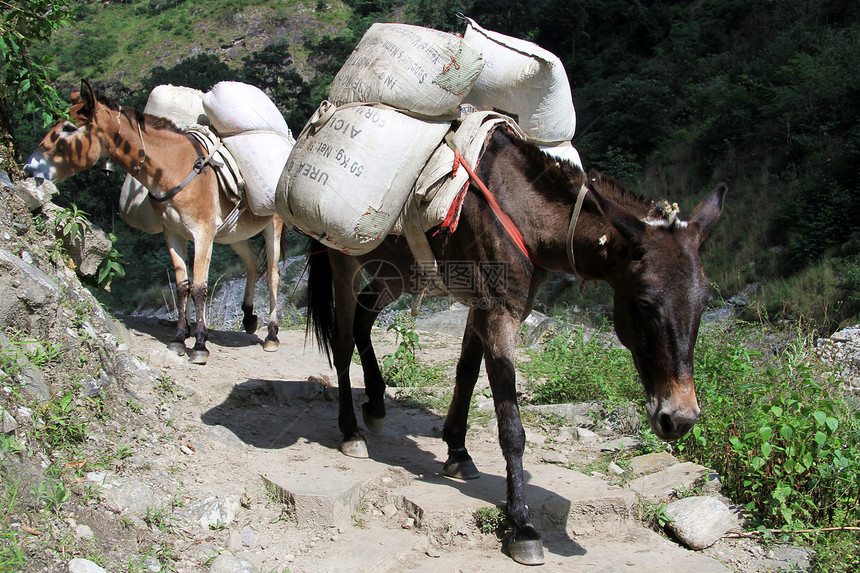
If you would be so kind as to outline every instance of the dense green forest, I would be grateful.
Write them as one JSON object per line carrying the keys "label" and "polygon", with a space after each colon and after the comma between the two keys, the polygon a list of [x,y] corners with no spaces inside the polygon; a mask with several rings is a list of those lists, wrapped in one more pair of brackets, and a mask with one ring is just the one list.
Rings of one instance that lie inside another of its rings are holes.
{"label": "dense green forest", "polygon": [[[645,195],[679,201],[684,216],[714,184],[725,180],[730,187],[725,213],[702,253],[707,271],[723,301],[752,285],[758,285],[747,312],[770,320],[805,319],[825,333],[858,318],[860,309],[860,12],[851,0],[699,0],[695,2],[606,0],[359,0],[302,2],[258,0],[132,0],[95,2],[75,1],[66,4],[70,25],[31,47],[34,60],[55,64],[58,93],[67,94],[84,76],[127,105],[142,107],[151,88],[164,82],[206,89],[219,80],[244,80],[265,89],[283,112],[292,130],[298,131],[326,93],[328,83],[368,26],[375,21],[398,21],[460,32],[465,28],[458,12],[474,18],[484,27],[533,41],[561,57],[570,78],[579,126],[573,142],[587,167],[610,173]],[[117,231],[130,274],[114,290],[137,292],[168,266],[160,240],[126,228],[115,216],[120,177],[109,179],[94,171],[62,183],[63,200],[78,204],[101,226]],[[27,154],[44,131],[41,118],[12,97],[19,148]],[[9,86],[11,60],[6,56],[4,76]]]}

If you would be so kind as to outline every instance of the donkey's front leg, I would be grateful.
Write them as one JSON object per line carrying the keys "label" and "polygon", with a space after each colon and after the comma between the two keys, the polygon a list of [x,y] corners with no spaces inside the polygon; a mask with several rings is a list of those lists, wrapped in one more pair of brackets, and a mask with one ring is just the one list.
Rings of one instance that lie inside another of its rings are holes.
{"label": "donkey's front leg", "polygon": [[175,236],[165,230],[165,238],[174,267],[177,295],[177,329],[173,339],[168,344],[168,349],[181,356],[186,353],[185,340],[189,336],[190,329],[187,313],[190,288],[187,272],[187,240]]}
{"label": "donkey's front leg", "polygon": [[189,353],[190,361],[194,364],[206,364],[209,357],[209,352],[205,345],[208,339],[208,331],[206,323],[206,300],[208,292],[208,274],[213,244],[211,239],[214,235],[214,228],[211,233],[202,239],[195,236],[194,245],[194,263],[193,280],[191,288],[191,294],[195,307],[196,324],[195,329],[195,345]]}
{"label": "donkey's front leg", "polygon": [[[507,466],[507,516],[513,530],[507,541],[508,552],[515,561],[529,565],[537,565],[545,563],[540,535],[531,522],[530,514],[525,501],[525,486],[522,460],[525,447],[525,433],[522,425],[516,397],[516,383],[514,363],[514,351],[516,336],[517,321],[508,313],[502,311],[486,317],[484,332],[487,340],[484,346],[487,373],[492,391],[499,428],[499,441]],[[483,316],[473,310],[477,316],[475,326],[480,329]]]}
{"label": "donkey's front leg", "polygon": [[273,352],[279,348],[278,334],[279,328],[278,313],[279,265],[280,255],[280,239],[283,229],[283,223],[279,217],[274,216],[272,221],[264,230],[264,236],[266,247],[269,300],[269,316],[267,326],[267,334],[263,346],[264,351]]}

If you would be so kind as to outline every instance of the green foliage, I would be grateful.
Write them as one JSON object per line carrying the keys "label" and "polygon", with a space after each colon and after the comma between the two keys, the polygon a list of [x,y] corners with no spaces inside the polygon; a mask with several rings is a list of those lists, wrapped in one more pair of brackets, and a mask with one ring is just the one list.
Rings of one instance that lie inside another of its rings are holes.
{"label": "green foliage", "polygon": [[44,505],[46,510],[55,512],[58,516],[62,505],[71,497],[71,491],[62,481],[56,480],[45,480],[32,487],[32,493],[37,505]]}
{"label": "green foliage", "polygon": [[570,330],[554,338],[540,351],[528,351],[529,361],[519,366],[528,377],[533,390],[535,403],[559,403],[599,399],[620,400],[640,400],[643,394],[628,350],[612,346],[610,339],[599,332],[588,339],[582,330]]}
{"label": "green foliage", "polygon": [[395,331],[397,346],[394,352],[387,354],[382,358],[381,365],[382,374],[387,384],[391,386],[408,387],[415,387],[439,385],[447,382],[441,371],[443,366],[428,366],[420,364],[415,353],[420,349],[418,333],[414,330],[415,320],[408,312],[400,312],[395,315],[395,320],[387,328],[388,332]]}
{"label": "green foliage", "polygon": [[70,23],[70,3],[66,0],[3,0],[0,15],[0,74],[3,90],[10,99],[9,103],[27,114],[39,113],[45,127],[52,123],[54,116],[64,112],[65,105],[52,85],[53,75],[51,68],[53,57],[49,56],[34,59],[33,48],[48,41],[55,32]]}
{"label": "green foliage", "polygon": [[823,378],[812,354],[810,343],[798,336],[777,355],[752,352],[747,348],[752,344],[772,344],[779,339],[770,334],[762,340],[760,331],[747,328],[706,333],[697,353],[697,387],[703,417],[681,444],[684,457],[715,468],[723,477],[724,492],[742,503],[769,528],[796,529],[857,524],[860,515],[860,412],[846,402],[837,380]]}
{"label": "green foliage", "polygon": [[73,242],[78,236],[91,229],[91,224],[87,218],[88,213],[79,209],[75,204],[71,204],[69,209],[60,209],[57,214],[56,219],[57,230],[70,242]]}
{"label": "green foliage", "polygon": [[[121,278],[125,277],[125,270],[123,264],[123,258],[120,252],[113,246],[109,252],[106,258],[102,260],[98,270],[97,281],[102,288],[109,289],[111,282],[114,278]],[[110,234],[109,236],[112,243],[116,241],[116,235]]]}
{"label": "green foliage", "polygon": [[39,434],[46,444],[59,449],[70,448],[85,441],[87,435],[86,418],[81,415],[80,408],[75,402],[73,393],[68,393],[58,399],[52,399],[39,411],[44,420],[44,426]]}
{"label": "green foliage", "polygon": [[474,515],[475,524],[482,533],[489,535],[495,534],[501,536],[509,526],[506,514],[503,508],[499,507],[482,507],[475,510]]}

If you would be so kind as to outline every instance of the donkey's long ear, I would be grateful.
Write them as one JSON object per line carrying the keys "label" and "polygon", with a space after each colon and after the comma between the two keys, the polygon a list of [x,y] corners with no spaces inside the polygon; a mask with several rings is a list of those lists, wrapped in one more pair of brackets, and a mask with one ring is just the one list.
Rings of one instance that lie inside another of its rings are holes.
{"label": "donkey's long ear", "polygon": [[593,189],[591,194],[596,200],[605,217],[614,228],[618,230],[625,239],[633,245],[639,245],[645,233],[645,223],[626,210],[611,199],[605,197]]}
{"label": "donkey's long ear", "polygon": [[727,191],[727,185],[721,182],[717,187],[710,192],[700,203],[695,209],[689,223],[697,232],[699,244],[704,240],[713,225],[719,217],[722,211],[724,198]]}
{"label": "donkey's long ear", "polygon": [[81,82],[80,98],[83,105],[81,112],[86,115],[91,115],[95,108],[96,104],[96,98],[92,88],[88,82],[83,78]]}

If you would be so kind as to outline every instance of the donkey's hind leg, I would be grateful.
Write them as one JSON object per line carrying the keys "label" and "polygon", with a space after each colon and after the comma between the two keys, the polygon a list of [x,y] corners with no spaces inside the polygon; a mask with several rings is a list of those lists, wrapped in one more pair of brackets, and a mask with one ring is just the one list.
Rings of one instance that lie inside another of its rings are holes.
{"label": "donkey's hind leg", "polygon": [[480,475],[465,445],[468,414],[472,395],[480,370],[480,366],[483,354],[483,342],[472,326],[472,311],[470,313],[463,337],[460,356],[456,369],[456,381],[453,396],[443,428],[443,439],[448,446],[448,458],[443,467],[444,473],[451,477],[462,479],[475,479]]}
{"label": "donkey's hind leg", "polygon": [[344,437],[339,450],[350,457],[363,458],[369,457],[366,441],[359,430],[354,408],[349,371],[354,347],[353,329],[358,291],[361,278],[361,269],[357,259],[334,251],[329,251],[334,291],[335,323],[335,331],[332,343],[332,350],[334,366],[337,373],[339,404],[338,425]]}
{"label": "donkey's hind leg", "polygon": [[374,433],[381,433],[386,413],[384,401],[385,385],[371,340],[372,327],[380,312],[399,297],[403,289],[403,281],[398,277],[388,280],[380,275],[380,269],[368,268],[368,272],[376,278],[360,293],[357,300],[354,323],[354,338],[359,354],[364,375],[365,389],[368,400],[362,406],[362,417],[367,429]]}
{"label": "donkey's hind leg", "polygon": [[243,318],[243,327],[246,333],[252,334],[257,331],[258,323],[258,317],[253,313],[254,293],[257,277],[257,253],[253,246],[249,240],[242,240],[229,245],[241,258],[246,268],[246,282],[242,304]]}

